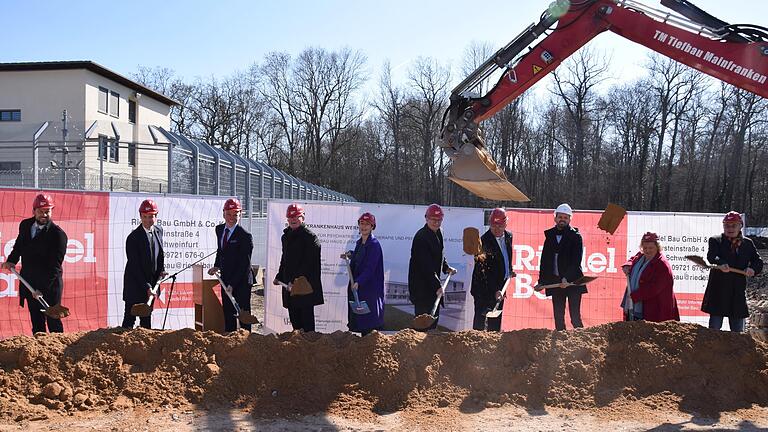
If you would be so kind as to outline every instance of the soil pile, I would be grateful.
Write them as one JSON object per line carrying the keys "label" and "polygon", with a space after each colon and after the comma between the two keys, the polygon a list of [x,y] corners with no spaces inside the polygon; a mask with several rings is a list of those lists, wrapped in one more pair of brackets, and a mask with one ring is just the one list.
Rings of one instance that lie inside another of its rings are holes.
{"label": "soil pile", "polygon": [[260,335],[241,332],[226,335],[188,330],[170,332],[114,329],[59,335],[20,336],[0,341],[0,419],[13,420],[44,418],[56,412],[195,405],[206,408],[225,405],[248,408],[258,416],[285,416],[298,413],[326,412],[362,418],[373,413],[414,409],[423,412],[440,407],[455,407],[467,412],[510,403],[534,409],[549,406],[585,409],[616,407],[639,401],[653,408],[715,413],[768,404],[768,346],[744,334],[712,331],[694,324],[633,322],[609,324],[575,331],[522,330],[499,334],[474,332],[424,334],[408,330],[389,337],[376,332],[361,338],[348,333]]}

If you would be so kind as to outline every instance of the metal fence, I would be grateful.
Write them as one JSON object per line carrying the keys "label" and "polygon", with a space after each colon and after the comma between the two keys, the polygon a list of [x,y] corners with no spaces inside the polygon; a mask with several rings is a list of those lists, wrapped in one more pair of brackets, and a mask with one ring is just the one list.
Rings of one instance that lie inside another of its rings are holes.
{"label": "metal fence", "polygon": [[299,179],[256,160],[249,159],[185,136],[152,126],[98,120],[91,122],[0,123],[0,186],[30,188],[91,190],[232,196],[238,197],[244,205],[244,217],[266,217],[266,201],[271,198],[303,200],[342,201],[356,201],[352,197]]}

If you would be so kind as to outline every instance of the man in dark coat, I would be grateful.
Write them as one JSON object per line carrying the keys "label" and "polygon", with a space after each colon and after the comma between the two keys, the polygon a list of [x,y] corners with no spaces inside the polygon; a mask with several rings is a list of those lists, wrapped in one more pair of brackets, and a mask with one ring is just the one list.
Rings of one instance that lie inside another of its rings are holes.
{"label": "man in dark coat", "polygon": [[[288,226],[285,230],[281,239],[282,245],[282,254],[278,273],[273,282],[276,286],[283,282],[287,284],[288,288],[283,287],[282,298],[283,306],[288,309],[290,321],[294,330],[302,330],[306,332],[315,331],[314,306],[323,304],[324,300],[321,281],[321,247],[317,236],[304,225],[305,212],[303,208],[297,204],[290,204],[286,213]],[[313,293],[302,295],[292,295],[290,290],[301,276],[305,277],[311,286]]]}
{"label": "man in dark coat", "polygon": [[707,259],[711,263],[717,265],[717,268],[710,270],[709,279],[702,303],[701,310],[710,314],[709,328],[720,330],[724,317],[728,317],[730,330],[736,332],[744,331],[744,319],[749,316],[746,299],[746,276],[729,271],[733,269],[744,270],[750,278],[763,270],[763,263],[751,239],[743,237],[741,233],[743,221],[740,213],[731,210],[723,219],[723,234],[709,238]]}
{"label": "man in dark coat", "polygon": [[[507,279],[515,276],[512,266],[512,234],[506,230],[507,222],[506,212],[500,208],[496,208],[491,213],[489,224],[489,230],[481,236],[482,254],[477,257],[472,277],[471,295],[474,299],[475,312],[473,322],[473,330],[486,330],[486,314],[494,308],[499,301],[499,310],[503,310],[503,298],[502,291]],[[500,317],[487,319],[487,331],[501,331],[501,315]]]}
{"label": "man in dark coat", "polygon": [[[141,224],[126,237],[126,254],[127,258],[123,281],[123,299],[125,303],[124,317],[121,327],[129,329],[135,328],[136,317],[130,312],[133,305],[147,302],[152,289],[159,279],[167,275],[164,264],[163,235],[162,228],[157,224],[158,207],[154,200],[143,200],[139,208]],[[144,317],[139,317],[140,327],[151,329],[151,315]]]}
{"label": "man in dark coat", "polygon": [[582,277],[581,263],[583,252],[583,242],[577,228],[571,227],[570,223],[573,212],[569,204],[561,204],[554,212],[555,226],[545,231],[545,238],[540,261],[540,268],[538,285],[560,284],[559,288],[550,288],[546,290],[546,295],[551,296],[556,330],[565,330],[565,308],[567,299],[571,321],[574,328],[583,328],[580,311],[581,296],[588,291],[585,285],[568,285],[572,282]]}
{"label": "man in dark coat", "polygon": [[[414,305],[414,315],[430,314],[438,295],[442,294],[440,273],[455,274],[456,270],[449,266],[444,256],[443,236],[440,228],[445,214],[438,204],[431,204],[427,209],[425,215],[426,223],[414,236],[412,243],[408,277],[409,294],[410,300]],[[436,328],[439,320],[439,306],[434,314],[436,318],[430,329]]]}
{"label": "man in dark coat", "polygon": [[[52,211],[54,207],[52,196],[45,194],[38,194],[33,202],[33,217],[21,221],[19,225],[19,233],[12,250],[2,268],[6,270],[14,268],[21,258],[22,264],[21,275],[35,290],[39,291],[50,306],[60,304],[63,290],[62,269],[62,264],[66,251],[68,238],[66,234],[59,226],[52,222]],[[24,306],[25,299],[29,309],[33,333],[44,332],[48,329],[51,333],[58,332],[63,332],[63,325],[60,319],[56,319],[45,315],[41,310],[43,306],[23,284],[20,284],[20,306]]]}
{"label": "man in dark coat", "polygon": [[[251,270],[251,259],[253,247],[252,235],[239,224],[242,208],[238,199],[230,198],[225,203],[223,209],[224,224],[216,225],[215,230],[218,244],[214,266],[207,271],[211,276],[220,270],[223,282],[232,288],[232,294],[241,310],[250,313],[251,307],[251,292],[253,284],[253,274]],[[236,331],[238,322],[234,306],[221,286],[221,294],[226,332]],[[240,323],[242,328],[250,332],[251,324]]]}

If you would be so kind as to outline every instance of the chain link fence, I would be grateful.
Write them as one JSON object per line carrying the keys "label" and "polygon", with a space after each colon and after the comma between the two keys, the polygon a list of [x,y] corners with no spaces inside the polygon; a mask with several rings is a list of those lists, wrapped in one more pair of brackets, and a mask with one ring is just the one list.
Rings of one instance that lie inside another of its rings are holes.
{"label": "chain link fence", "polygon": [[24,188],[84,190],[237,196],[245,206],[244,217],[266,217],[266,201],[271,198],[303,200],[340,201],[356,201],[352,197],[301,180],[256,160],[249,159],[185,136],[152,126],[112,121],[75,122],[63,120],[38,123],[0,123],[0,186]]}

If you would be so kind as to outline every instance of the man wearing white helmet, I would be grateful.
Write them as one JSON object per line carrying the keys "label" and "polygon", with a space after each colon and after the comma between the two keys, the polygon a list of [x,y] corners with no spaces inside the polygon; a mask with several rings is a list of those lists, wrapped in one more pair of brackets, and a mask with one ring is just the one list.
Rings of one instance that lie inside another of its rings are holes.
{"label": "man wearing white helmet", "polygon": [[545,240],[541,256],[538,286],[560,283],[560,287],[546,289],[546,295],[551,296],[556,330],[565,330],[565,308],[567,299],[571,321],[574,328],[583,328],[580,312],[581,295],[587,292],[586,286],[582,285],[574,286],[568,284],[583,276],[581,265],[583,250],[583,242],[577,228],[569,226],[573,212],[570,206],[564,203],[557,207],[554,213],[555,226],[545,231]]}

